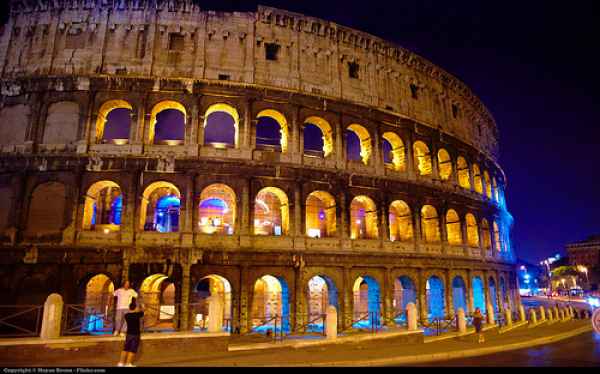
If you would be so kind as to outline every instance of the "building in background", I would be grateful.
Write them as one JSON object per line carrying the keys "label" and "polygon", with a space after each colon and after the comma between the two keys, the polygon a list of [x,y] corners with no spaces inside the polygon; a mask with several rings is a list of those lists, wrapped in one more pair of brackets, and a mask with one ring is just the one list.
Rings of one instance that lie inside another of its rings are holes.
{"label": "building in background", "polygon": [[576,267],[580,273],[582,273],[585,280],[586,284],[590,290],[594,291],[598,290],[598,286],[600,283],[600,233],[589,237],[585,240],[566,245],[570,265]]}

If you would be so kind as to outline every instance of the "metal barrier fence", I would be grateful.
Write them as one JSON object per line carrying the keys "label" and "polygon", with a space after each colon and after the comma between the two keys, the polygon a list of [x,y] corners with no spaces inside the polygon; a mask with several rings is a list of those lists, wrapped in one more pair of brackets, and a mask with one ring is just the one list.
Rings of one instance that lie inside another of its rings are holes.
{"label": "metal barrier fence", "polygon": [[103,334],[111,334],[114,328],[114,319],[115,315],[114,310],[107,310],[103,313],[92,308],[86,308],[86,304],[65,304],[63,310],[61,328],[61,335]]}
{"label": "metal barrier fence", "polygon": [[41,326],[43,314],[43,305],[0,305],[0,337],[26,337],[39,336],[41,331]]}

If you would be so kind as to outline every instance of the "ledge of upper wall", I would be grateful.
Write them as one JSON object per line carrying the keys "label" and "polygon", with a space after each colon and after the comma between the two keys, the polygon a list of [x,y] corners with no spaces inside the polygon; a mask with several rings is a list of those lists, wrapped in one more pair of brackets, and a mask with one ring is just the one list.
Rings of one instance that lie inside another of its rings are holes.
{"label": "ledge of upper wall", "polygon": [[[0,61],[3,79],[34,75],[85,75],[106,74],[111,75],[218,80],[219,75],[230,75],[231,81],[290,90],[322,97],[353,102],[410,118],[454,136],[479,149],[491,159],[498,160],[498,128],[490,112],[464,83],[427,60],[403,48],[369,34],[313,17],[260,5],[256,13],[204,11],[190,0],[11,0],[11,16],[0,37]],[[286,53],[279,63],[266,62],[261,46],[268,42],[278,43]],[[185,36],[185,56],[170,56],[167,47],[170,33],[179,33]],[[86,35],[83,48],[66,49],[66,35]],[[134,58],[136,48],[121,48],[125,45],[132,46],[140,32],[145,33],[143,58]],[[349,62],[359,62],[361,79],[352,79],[342,73]],[[413,83],[423,93],[419,101],[411,99],[409,87]],[[461,114],[455,119],[452,115],[452,105],[456,105]]]}

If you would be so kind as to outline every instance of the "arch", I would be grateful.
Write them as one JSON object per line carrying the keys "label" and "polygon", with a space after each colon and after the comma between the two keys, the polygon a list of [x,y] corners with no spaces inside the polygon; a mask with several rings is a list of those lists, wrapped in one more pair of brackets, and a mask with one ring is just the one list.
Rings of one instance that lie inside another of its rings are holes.
{"label": "arch", "polygon": [[446,214],[446,229],[448,238],[448,243],[451,245],[458,246],[463,244],[462,231],[461,222],[459,217],[456,211],[452,209],[449,209]]}
{"label": "arch", "polygon": [[444,284],[442,280],[437,276],[432,276],[427,280],[426,287],[426,296],[428,309],[428,319],[430,320],[434,318],[444,318],[446,313],[445,298]]}
{"label": "arch", "polygon": [[[170,182],[162,181],[158,181],[149,185],[144,191],[140,208],[140,229],[146,231],[171,232],[177,232],[179,224],[179,215],[181,194],[178,188]],[[158,206],[159,201],[162,201],[161,206]]]}
{"label": "arch", "polygon": [[120,186],[116,182],[105,180],[94,183],[88,190],[85,196],[83,219],[83,230],[92,230],[119,231],[121,223],[123,207],[123,198]]}
{"label": "arch", "polygon": [[255,198],[254,219],[254,234],[259,235],[276,236],[287,235],[289,231],[289,204],[287,194],[282,190],[275,187],[265,187],[259,191]]}
{"label": "arch", "polygon": [[350,221],[351,239],[378,239],[378,234],[377,209],[372,199],[363,195],[355,197],[352,201],[350,207]]}
{"label": "arch", "polygon": [[436,243],[441,241],[439,219],[437,211],[433,206],[429,205],[424,205],[421,210],[421,225],[423,234],[423,238],[425,242],[430,243]]}
{"label": "arch", "polygon": [[465,313],[468,313],[467,305],[466,292],[466,285],[464,279],[460,276],[455,276],[452,282],[453,294],[453,303],[454,311],[457,312],[459,308],[462,308]]}
{"label": "arch", "polygon": [[487,250],[491,250],[492,248],[491,238],[490,227],[488,222],[487,219],[483,218],[481,223],[483,247]]}
{"label": "arch", "polygon": [[459,156],[457,160],[457,173],[459,185],[463,188],[469,190],[471,189],[470,175],[470,171],[467,163],[464,157]]}
{"label": "arch", "polygon": [[277,277],[270,275],[265,275],[255,281],[253,292],[252,306],[251,311],[252,327],[253,331],[262,332],[275,329],[275,323],[277,323],[276,329],[281,329],[283,324],[283,331],[289,332],[289,292],[287,282],[281,277]]}
{"label": "arch", "polygon": [[328,157],[333,151],[333,134],[331,125],[325,119],[316,116],[312,116],[305,119],[304,124],[304,155],[310,155],[310,151],[315,151],[309,146],[307,149],[307,145],[310,145],[310,141],[307,141],[307,125],[312,125],[317,127],[321,131],[322,143],[323,143],[322,147],[323,157]]}
{"label": "arch", "polygon": [[306,235],[313,238],[330,237],[335,236],[336,232],[336,203],[334,197],[326,191],[314,191],[306,198]]}
{"label": "arch", "polygon": [[[388,142],[390,146],[391,162],[395,171],[403,172],[406,171],[406,163],[405,148],[404,143],[400,137],[396,134],[392,132],[387,132],[382,135],[383,140]],[[384,149],[384,155],[386,153]]]}
{"label": "arch", "polygon": [[31,196],[28,214],[27,227],[27,233],[41,236],[43,235],[60,233],[63,229],[65,225],[66,193],[66,188],[64,184],[57,182],[47,182],[37,186],[34,190]]}
{"label": "arch", "polygon": [[481,312],[485,314],[486,308],[486,298],[485,296],[483,282],[479,276],[475,276],[472,280],[473,304],[473,309],[480,308]]}
{"label": "arch", "polygon": [[438,152],[438,165],[439,175],[441,180],[445,181],[449,180],[452,174],[453,169],[452,165],[452,161],[449,154],[446,150],[442,148]]}
{"label": "arch", "polygon": [[173,330],[176,314],[175,303],[176,292],[175,283],[167,275],[158,273],[151,275],[145,278],[140,287],[140,294],[139,292],[140,301],[144,308],[144,328],[152,330]]}
{"label": "arch", "polygon": [[26,134],[30,119],[31,109],[29,105],[21,104],[5,107],[0,110],[0,145],[8,145],[23,144],[26,139]]}
{"label": "arch", "polygon": [[380,303],[380,288],[378,283],[372,276],[359,276],[355,281],[353,287],[354,300],[353,305],[353,321],[358,321],[353,324],[353,328],[369,328],[373,325],[379,325],[381,308]]}
{"label": "arch", "polygon": [[493,223],[494,239],[495,247],[497,252],[500,253],[503,251],[503,247],[502,236],[501,237],[499,226],[495,220]]}
{"label": "arch", "polygon": [[499,308],[497,300],[497,292],[495,278],[491,277],[490,276],[488,285],[489,287],[489,291],[490,295],[489,296],[493,309],[496,313],[499,311]]}
{"label": "arch", "polygon": [[479,235],[479,231],[477,222],[472,213],[468,213],[465,217],[467,228],[467,242],[470,247],[480,247]]}
{"label": "arch", "polygon": [[113,297],[114,291],[114,285],[110,277],[104,274],[97,274],[89,279],[85,286],[84,317],[84,322],[82,326],[82,331],[89,333],[108,333],[112,332],[112,326],[106,325],[106,321],[110,319],[112,312],[109,308],[110,302]]}
{"label": "arch", "polygon": [[472,165],[473,173],[473,181],[475,193],[476,192],[480,194],[483,194],[483,191],[482,178],[479,166],[475,163]]}
{"label": "arch", "polygon": [[[289,133],[288,124],[286,119],[284,115],[278,111],[271,109],[266,109],[258,113],[257,117],[256,140],[257,146],[259,143],[259,139],[264,138],[264,143],[261,145],[276,145],[272,144],[274,140],[278,142],[282,153],[288,152]],[[269,126],[269,123],[262,123],[261,120],[267,118],[276,122],[279,127],[278,136],[277,138],[271,138],[271,136],[265,136],[270,135],[268,131],[264,135],[259,137],[259,129],[261,125],[265,125]]]}
{"label": "arch", "polygon": [[414,235],[413,231],[412,214],[410,208],[407,203],[401,200],[397,200],[391,203],[389,211],[389,233],[391,241],[409,241],[413,239]]}
{"label": "arch", "polygon": [[419,175],[423,176],[432,175],[432,163],[431,154],[428,146],[424,142],[420,141],[416,141],[413,146],[414,157],[417,169]]}
{"label": "arch", "polygon": [[233,235],[235,226],[236,213],[237,209],[235,192],[228,185],[217,183],[210,185],[203,189],[200,195],[198,207],[198,227],[201,232],[207,234],[214,234]]}
{"label": "arch", "polygon": [[[368,130],[364,126],[357,124],[352,124],[347,127],[347,131],[354,133],[358,138],[360,142],[360,157],[362,161],[366,165],[368,165],[372,151],[371,139]],[[347,142],[347,155],[351,151],[349,142]]]}
{"label": "arch", "polygon": [[209,145],[216,148],[239,147],[240,118],[237,109],[228,104],[222,103],[217,103],[208,107],[204,116],[204,145]]}
{"label": "arch", "polygon": [[[210,274],[200,279],[196,285],[192,292],[192,304],[194,329],[202,331],[206,331],[208,327],[208,322],[211,317],[221,319],[224,330],[228,330],[231,325],[230,323],[232,316],[232,290],[230,282],[224,277],[216,274]],[[223,314],[220,316],[210,316],[208,297],[213,297],[220,298],[223,306]]]}
{"label": "arch", "polygon": [[406,319],[406,314],[407,305],[410,303],[417,305],[417,294],[415,284],[410,277],[404,275],[394,279],[394,295],[392,303],[394,310],[394,320],[397,322],[404,322]]}
{"label": "arch", "polygon": [[504,306],[503,310],[504,309],[511,307],[510,305],[506,287],[506,283],[504,277],[501,276],[499,281],[500,285],[500,290],[501,302],[502,302]]}
{"label": "arch", "polygon": [[499,195],[498,186],[497,181],[495,177],[492,177],[492,184],[494,195],[494,197],[495,201],[499,203],[500,202]]}
{"label": "arch", "polygon": [[483,173],[483,177],[484,177],[486,197],[489,199],[492,199],[492,189],[491,180],[489,174],[487,170],[484,170]]}
{"label": "arch", "polygon": [[78,103],[73,101],[62,101],[51,104],[48,109],[42,144],[67,144],[76,141],[78,133],[80,117],[80,108]]}
{"label": "arch", "polygon": [[[185,128],[187,120],[187,112],[184,106],[178,102],[169,100],[168,100],[157,103],[153,108],[151,112],[150,123],[148,137],[148,144],[156,144],[157,140],[163,142],[169,145],[180,145],[185,136]],[[157,127],[161,129],[162,121],[159,122],[158,115],[167,110],[172,110],[180,112],[183,116],[183,133],[179,129],[177,136],[172,137],[176,139],[157,139],[156,134]]]}
{"label": "arch", "polygon": [[322,275],[316,275],[307,282],[307,301],[308,321],[313,321],[308,327],[308,331],[322,331],[324,327],[325,317],[329,305],[334,305],[339,311],[338,292],[334,282],[329,277]]}
{"label": "arch", "polygon": [[[115,140],[122,140],[129,139],[129,133],[131,122],[131,117],[129,117],[129,122],[127,128],[123,133],[127,134],[126,138],[120,137],[114,138],[110,136],[105,138],[105,130],[107,126],[112,127],[114,118],[111,117],[109,122],[109,116],[114,110],[121,109],[128,110],[130,116],[133,109],[131,104],[124,100],[109,100],[102,105],[99,109],[96,124],[96,142],[100,143],[104,141]],[[118,125],[116,120],[113,125]]]}

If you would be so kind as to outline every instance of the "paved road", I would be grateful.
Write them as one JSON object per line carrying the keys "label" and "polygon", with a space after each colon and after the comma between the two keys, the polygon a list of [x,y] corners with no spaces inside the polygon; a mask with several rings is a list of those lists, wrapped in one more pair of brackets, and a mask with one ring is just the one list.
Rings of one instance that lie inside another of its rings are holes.
{"label": "paved road", "polygon": [[491,355],[446,361],[412,366],[517,366],[521,367],[526,366],[557,366],[600,367],[600,334],[590,332],[553,344],[537,347],[500,353]]}
{"label": "paved road", "polygon": [[572,300],[572,301],[565,300],[549,299],[545,297],[522,297],[521,300],[524,307],[538,307],[543,304],[545,307],[557,305],[565,305],[570,304],[575,308],[592,310],[591,306],[585,302],[577,300],[577,301]]}

